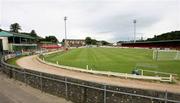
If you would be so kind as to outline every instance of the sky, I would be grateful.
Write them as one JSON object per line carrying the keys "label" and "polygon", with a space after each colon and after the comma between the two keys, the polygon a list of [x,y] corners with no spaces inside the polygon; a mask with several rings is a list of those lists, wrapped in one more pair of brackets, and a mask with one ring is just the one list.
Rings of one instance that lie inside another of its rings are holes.
{"label": "sky", "polygon": [[110,42],[116,42],[122,40],[132,40],[134,37],[134,29],[133,20],[135,19],[137,20],[136,27],[136,39],[144,38],[144,39],[167,32],[178,30],[180,30],[180,0],[0,0],[0,28],[7,30],[9,30],[9,26],[13,23],[19,23],[22,29],[20,32],[30,32],[33,28],[37,34],[43,37],[50,35],[54,35],[61,41],[65,37],[64,28],[64,17],[67,16],[67,39],[83,39],[88,36],[94,39],[101,40],[106,40]]}

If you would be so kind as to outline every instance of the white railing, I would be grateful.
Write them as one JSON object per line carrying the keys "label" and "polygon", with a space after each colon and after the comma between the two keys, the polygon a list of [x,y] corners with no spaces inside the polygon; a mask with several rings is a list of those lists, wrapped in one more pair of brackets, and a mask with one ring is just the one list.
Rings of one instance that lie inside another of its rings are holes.
{"label": "white railing", "polygon": [[150,80],[162,81],[166,82],[170,82],[174,81],[171,79],[174,79],[170,76],[171,77],[161,77],[151,76],[139,75],[124,73],[120,73],[108,71],[100,71],[89,69],[91,70],[80,68],[67,66],[61,65],[60,66],[58,62],[55,62],[58,64],[51,63],[44,60],[44,59],[45,58],[41,59],[37,56],[37,57],[36,59],[41,62],[45,64],[50,65],[52,66],[61,68],[75,71],[88,73],[93,74],[102,75],[111,76],[120,77],[134,79]]}
{"label": "white railing", "polygon": [[30,44],[26,43],[28,44],[24,43],[20,44],[14,44],[16,43],[12,44],[14,43],[10,44],[10,45],[15,46],[37,46],[37,44]]}

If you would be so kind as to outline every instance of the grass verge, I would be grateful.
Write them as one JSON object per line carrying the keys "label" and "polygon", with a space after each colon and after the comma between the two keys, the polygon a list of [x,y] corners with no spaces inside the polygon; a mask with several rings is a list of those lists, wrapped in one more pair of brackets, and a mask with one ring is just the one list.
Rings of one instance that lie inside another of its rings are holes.
{"label": "grass verge", "polygon": [[16,66],[20,67],[19,66],[16,62],[17,60],[25,56],[20,56],[13,58],[9,59],[6,61],[7,63],[12,65]]}

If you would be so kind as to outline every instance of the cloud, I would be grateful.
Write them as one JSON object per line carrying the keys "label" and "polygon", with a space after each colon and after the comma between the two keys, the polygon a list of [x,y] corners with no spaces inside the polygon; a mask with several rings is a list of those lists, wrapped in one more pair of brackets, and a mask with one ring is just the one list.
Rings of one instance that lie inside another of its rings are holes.
{"label": "cloud", "polygon": [[156,34],[156,35],[161,33],[166,32],[173,30],[180,30],[180,18],[179,20],[180,14],[180,5],[178,0],[97,0],[37,0],[1,0],[0,11],[0,20],[1,28],[8,29],[10,24],[17,22],[22,26],[23,31],[29,32],[33,29],[42,36],[53,35],[57,36],[59,40],[64,39],[64,24],[63,17],[68,15],[67,26],[68,38],[85,38],[86,36],[90,36],[97,39],[103,40],[107,40],[112,42],[120,40],[127,40],[133,38],[133,22],[132,24],[133,19],[137,19],[137,31],[140,35],[136,34],[138,39],[142,34],[145,37],[151,37]]}

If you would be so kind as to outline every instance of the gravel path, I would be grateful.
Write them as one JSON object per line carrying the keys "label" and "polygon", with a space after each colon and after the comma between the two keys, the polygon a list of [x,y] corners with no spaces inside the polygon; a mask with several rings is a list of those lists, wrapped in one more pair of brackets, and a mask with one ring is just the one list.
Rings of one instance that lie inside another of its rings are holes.
{"label": "gravel path", "polygon": [[15,79],[10,79],[5,75],[1,73],[0,74],[0,103],[72,103],[70,102],[69,102],[62,98],[58,97],[45,93],[43,93],[39,90],[33,88],[29,86],[25,86],[25,84],[21,82],[17,81],[13,80]]}
{"label": "gravel path", "polygon": [[78,79],[84,80],[101,83],[109,84],[119,86],[129,87],[136,88],[148,89],[152,90],[167,91],[176,93],[180,93],[180,84],[172,84],[153,82],[143,81],[137,80],[123,79],[115,77],[110,77],[98,75],[96,75],[85,73],[69,70],[64,69],[52,66],[40,62],[35,58],[38,56],[34,55],[33,56],[29,56],[21,58],[22,59],[17,60],[17,64],[22,67],[24,68],[28,68],[29,69],[43,72],[48,73],[64,76],[71,77]]}

